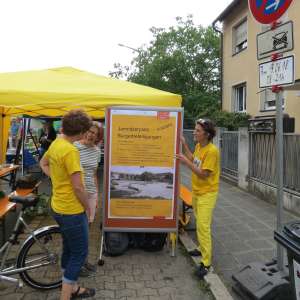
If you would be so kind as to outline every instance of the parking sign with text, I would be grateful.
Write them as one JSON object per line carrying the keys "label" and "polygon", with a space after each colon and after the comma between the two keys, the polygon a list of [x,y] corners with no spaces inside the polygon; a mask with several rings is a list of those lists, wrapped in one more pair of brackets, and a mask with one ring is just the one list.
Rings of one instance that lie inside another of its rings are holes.
{"label": "parking sign with text", "polygon": [[289,85],[294,83],[294,56],[293,55],[286,57],[273,61],[262,63],[259,66],[259,87],[262,88],[270,87],[276,85]]}

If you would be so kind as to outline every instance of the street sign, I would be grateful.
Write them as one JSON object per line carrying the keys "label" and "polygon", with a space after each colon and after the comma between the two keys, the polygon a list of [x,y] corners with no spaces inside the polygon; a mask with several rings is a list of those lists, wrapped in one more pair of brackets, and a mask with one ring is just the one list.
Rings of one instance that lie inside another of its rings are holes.
{"label": "street sign", "polygon": [[293,25],[292,20],[279,26],[272,30],[272,29],[264,32],[257,35],[257,59],[259,60],[266,57],[270,56],[274,52],[281,53],[293,50],[294,45],[293,36]]}
{"label": "street sign", "polygon": [[277,20],[283,15],[290,5],[293,0],[249,0],[249,7],[255,19],[260,23],[265,24],[269,24]]}
{"label": "street sign", "polygon": [[259,64],[259,87],[262,88],[270,87],[276,85],[281,85],[279,86],[293,84],[294,82],[294,56],[292,55],[277,60]]}

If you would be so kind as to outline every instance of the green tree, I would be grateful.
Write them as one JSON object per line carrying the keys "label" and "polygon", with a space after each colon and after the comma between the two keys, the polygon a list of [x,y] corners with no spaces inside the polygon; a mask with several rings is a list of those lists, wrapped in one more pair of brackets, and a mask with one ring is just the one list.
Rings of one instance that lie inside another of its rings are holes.
{"label": "green tree", "polygon": [[205,28],[200,25],[194,25],[193,18],[190,14],[185,20],[180,17],[176,17],[177,25],[166,29],[153,27],[150,30],[153,36],[149,44],[141,47],[136,51],[130,66],[123,66],[117,63],[114,70],[109,75],[118,78],[127,78],[127,80],[174,93],[181,94],[183,98],[183,104],[185,111],[185,126],[194,126],[193,120],[199,117],[211,117],[217,113],[220,109],[220,39],[217,33],[210,27]]}

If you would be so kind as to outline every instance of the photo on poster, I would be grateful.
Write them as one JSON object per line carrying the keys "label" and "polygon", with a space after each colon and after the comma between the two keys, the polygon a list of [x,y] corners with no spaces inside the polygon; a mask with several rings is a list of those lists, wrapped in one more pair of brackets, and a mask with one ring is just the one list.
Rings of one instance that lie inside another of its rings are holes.
{"label": "photo on poster", "polygon": [[174,176],[174,172],[173,168],[157,167],[139,167],[131,166],[133,167],[121,166],[111,166],[110,187],[110,198],[127,199],[137,199],[160,200],[172,200],[174,191],[173,186]]}

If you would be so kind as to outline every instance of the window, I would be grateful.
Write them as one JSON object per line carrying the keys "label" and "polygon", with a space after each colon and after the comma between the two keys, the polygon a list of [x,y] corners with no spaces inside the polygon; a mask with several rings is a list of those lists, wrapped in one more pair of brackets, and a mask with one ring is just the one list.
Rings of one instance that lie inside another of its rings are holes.
{"label": "window", "polygon": [[[275,110],[276,108],[276,94],[274,93],[269,89],[265,89],[260,93],[261,109],[262,110]],[[285,97],[284,92],[283,95],[283,106],[284,108]]]}
{"label": "window", "polygon": [[233,54],[239,53],[241,51],[246,48],[247,48],[247,20],[245,20],[243,21],[233,28]]}
{"label": "window", "polygon": [[234,105],[234,111],[237,112],[246,112],[246,85],[245,83],[234,87],[233,89]]}

